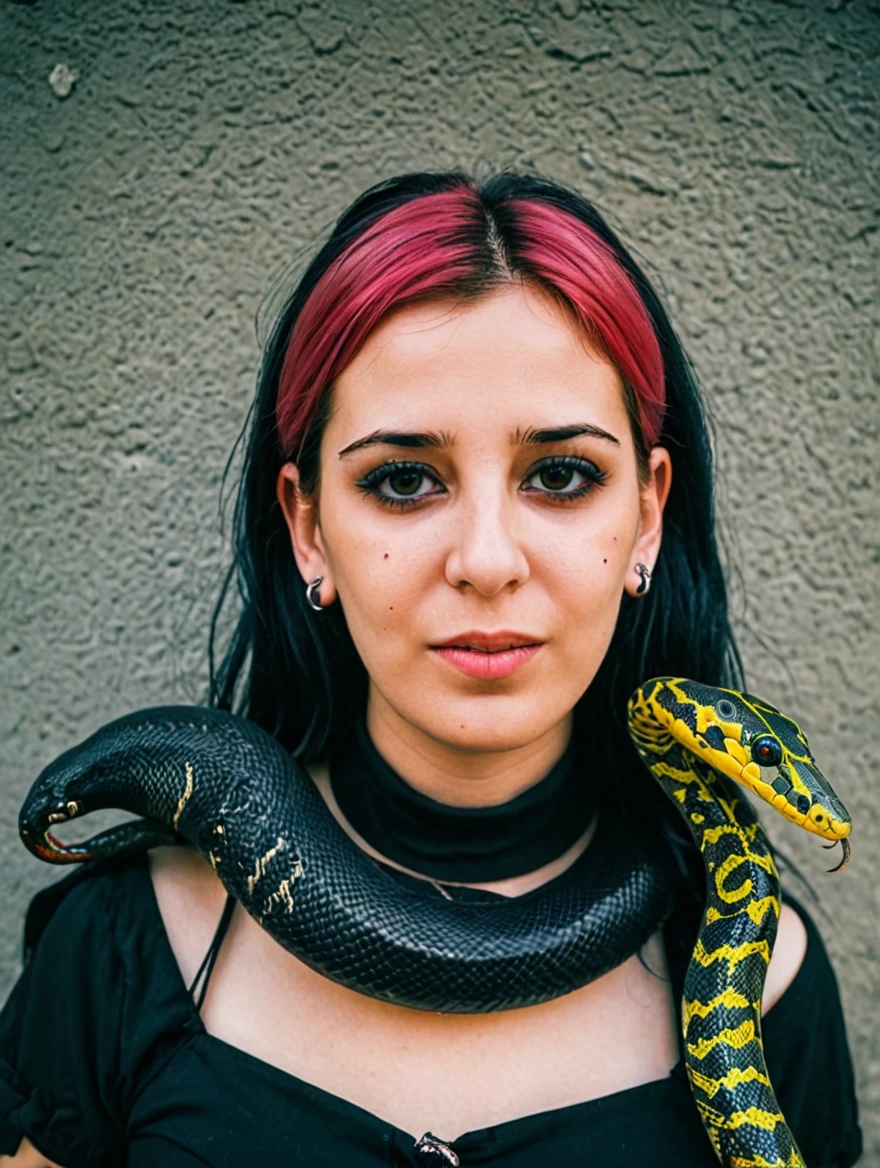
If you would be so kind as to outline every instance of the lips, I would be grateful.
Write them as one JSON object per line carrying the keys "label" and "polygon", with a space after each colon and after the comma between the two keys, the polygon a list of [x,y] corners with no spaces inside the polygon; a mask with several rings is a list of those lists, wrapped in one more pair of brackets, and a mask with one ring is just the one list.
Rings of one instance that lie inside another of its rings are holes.
{"label": "lips", "polygon": [[529,646],[536,646],[542,643],[540,638],[530,635],[507,631],[491,633],[476,631],[470,631],[450,638],[446,641],[435,643],[431,648],[440,649],[447,648],[486,653],[494,653]]}
{"label": "lips", "polygon": [[485,681],[492,681],[507,677],[528,663],[542,648],[543,642],[531,635],[508,631],[491,633],[472,631],[457,635],[442,643],[431,646],[432,650],[449,665],[465,675]]}

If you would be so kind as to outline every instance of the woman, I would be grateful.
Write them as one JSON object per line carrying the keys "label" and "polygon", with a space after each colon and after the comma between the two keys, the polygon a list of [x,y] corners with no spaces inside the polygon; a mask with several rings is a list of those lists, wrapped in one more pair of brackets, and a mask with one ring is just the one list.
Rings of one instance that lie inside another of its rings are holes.
{"label": "woman", "polygon": [[[463,899],[527,896],[587,859],[596,834],[616,832],[622,849],[659,833],[677,862],[673,915],[644,948],[586,986],[541,1005],[483,1015],[433,1014],[372,1000],[322,978],[284,950],[232,901],[196,851],[173,847],[70,879],[39,897],[28,915],[33,955],[1,1019],[6,1078],[0,1163],[13,1165],[492,1164],[714,1165],[683,1074],[676,1009],[703,898],[702,863],[676,813],[638,760],[624,731],[625,698],[646,677],[673,672],[715,684],[737,683],[738,667],[714,536],[710,453],[696,384],[665,312],[644,276],[593,208],[575,194],[545,180],[502,174],[480,184],[453,172],[400,176],[369,190],[345,213],[301,280],[274,330],[261,373],[236,516],[236,575],[243,612],[213,681],[214,704],[241,709],[305,762],[334,815],[360,846],[419,895]],[[781,1104],[811,1168],[852,1165],[861,1151],[851,1070],[836,985],[818,934],[802,909],[785,904],[763,1001],[766,1057]]]}

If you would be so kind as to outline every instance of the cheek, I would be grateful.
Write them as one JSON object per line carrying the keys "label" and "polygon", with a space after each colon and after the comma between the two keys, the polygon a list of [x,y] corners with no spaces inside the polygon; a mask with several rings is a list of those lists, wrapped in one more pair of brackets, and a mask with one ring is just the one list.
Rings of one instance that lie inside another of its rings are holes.
{"label": "cheek", "polygon": [[430,531],[419,532],[404,524],[374,524],[367,522],[356,524],[335,522],[328,514],[325,525],[325,551],[352,637],[368,667],[371,660],[386,657],[405,635],[412,640],[415,615],[424,601],[427,592],[443,579],[443,564],[436,540],[429,538]]}
{"label": "cheek", "polygon": [[601,557],[599,563],[583,564],[581,572],[556,575],[555,594],[551,598],[555,612],[555,625],[563,632],[560,648],[567,658],[580,661],[588,673],[598,665],[606,650],[617,622],[623,594],[623,574],[620,564],[613,564],[610,555],[604,564]]}
{"label": "cheek", "polygon": [[631,513],[623,515],[623,522],[609,521],[597,515],[596,522],[580,525],[572,525],[561,539],[556,532],[541,540],[535,559],[536,568],[549,592],[557,594],[559,602],[589,611],[601,608],[619,600],[627,573],[638,526],[637,520]]}
{"label": "cheek", "polygon": [[617,624],[638,523],[629,513],[623,523],[603,522],[572,529],[567,540],[545,544],[541,560],[540,579],[553,615],[553,626],[559,637],[557,648],[565,667],[584,689],[589,685],[605,655]]}

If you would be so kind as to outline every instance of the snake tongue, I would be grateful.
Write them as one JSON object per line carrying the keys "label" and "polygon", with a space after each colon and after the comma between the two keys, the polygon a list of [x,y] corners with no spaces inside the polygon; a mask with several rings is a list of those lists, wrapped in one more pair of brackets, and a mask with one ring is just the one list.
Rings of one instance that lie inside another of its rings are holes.
{"label": "snake tongue", "polygon": [[842,849],[842,857],[838,865],[827,871],[831,874],[841,871],[849,864],[851,853],[851,846],[848,838],[843,838],[828,844],[822,846],[828,849],[832,848],[839,843]]}

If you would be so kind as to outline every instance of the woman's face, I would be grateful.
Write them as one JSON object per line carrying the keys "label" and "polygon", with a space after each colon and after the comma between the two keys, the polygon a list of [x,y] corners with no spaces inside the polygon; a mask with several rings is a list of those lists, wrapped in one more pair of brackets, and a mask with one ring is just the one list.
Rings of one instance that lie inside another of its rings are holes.
{"label": "woman's face", "polygon": [[594,678],[611,640],[624,590],[634,594],[640,580],[635,564],[654,565],[659,548],[662,510],[669,484],[669,458],[661,447],[652,451],[650,481],[641,483],[620,378],[550,297],[526,285],[512,285],[463,308],[451,300],[402,306],[380,324],[333,386],[332,413],[321,440],[319,496],[311,501],[298,494],[296,468],[290,463],[281,471],[278,494],[289,523],[297,562],[304,581],[323,575],[321,601],[341,604],[352,637],[369,675],[368,724],[377,744],[388,735],[463,752],[501,752],[568,737],[572,708]]}

